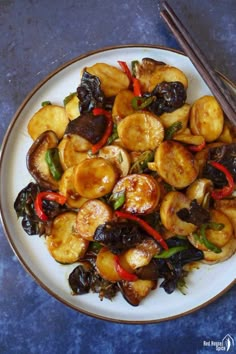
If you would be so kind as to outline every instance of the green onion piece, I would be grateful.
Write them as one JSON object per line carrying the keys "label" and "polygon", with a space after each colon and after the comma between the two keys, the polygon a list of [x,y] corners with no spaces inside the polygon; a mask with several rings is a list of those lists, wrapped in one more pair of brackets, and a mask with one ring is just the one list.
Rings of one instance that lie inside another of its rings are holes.
{"label": "green onion piece", "polygon": [[122,191],[112,194],[109,199],[109,202],[112,203],[114,210],[116,210],[120,208],[125,202],[125,190],[122,190]]}
{"label": "green onion piece", "polygon": [[42,107],[53,104],[49,101],[43,101],[41,104]]}
{"label": "green onion piece", "polygon": [[169,127],[165,130],[165,140],[171,140],[173,136],[176,132],[182,128],[182,122],[178,121],[174,123]]}
{"label": "green onion piece", "polygon": [[74,93],[71,93],[67,96],[66,96],[63,101],[64,106],[66,106],[66,105],[73,97],[77,95],[77,92],[72,92]]}
{"label": "green onion piece", "polygon": [[135,173],[143,173],[146,168],[148,167],[148,163],[153,161],[154,159],[154,152],[150,150],[146,150],[148,151],[143,152],[133,164],[130,169],[130,174]]}
{"label": "green onion piece", "polygon": [[51,148],[47,150],[45,157],[45,159],[47,163],[51,174],[55,180],[60,180],[61,176],[62,176],[63,170],[60,162],[59,153],[57,148]]}
{"label": "green onion piece", "polygon": [[136,96],[138,97],[134,97],[131,102],[132,107],[136,110],[139,110],[143,109],[147,107],[152,103],[155,98],[154,96],[146,97],[148,98],[144,97],[140,97]]}
{"label": "green onion piece", "polygon": [[164,259],[169,258],[175,254],[182,251],[187,249],[187,246],[176,246],[164,251],[159,254],[158,254],[153,257],[159,259]]}
{"label": "green onion piece", "polygon": [[131,62],[131,68],[132,76],[136,77],[136,66],[139,65],[139,61],[138,60],[134,60],[132,61]]}

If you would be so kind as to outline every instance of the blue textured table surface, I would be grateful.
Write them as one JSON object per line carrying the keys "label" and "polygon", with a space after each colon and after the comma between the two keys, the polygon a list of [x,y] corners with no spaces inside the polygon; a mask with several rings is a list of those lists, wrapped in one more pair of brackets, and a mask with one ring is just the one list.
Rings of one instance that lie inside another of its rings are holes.
{"label": "blue textured table surface", "polygon": [[[206,347],[203,341],[221,341],[226,334],[230,334],[235,340],[235,348],[231,347],[230,352],[236,351],[235,306],[236,290],[235,286],[214,302],[194,313],[174,320],[155,324],[143,325],[118,324],[92,318],[79,313],[67,307],[53,298],[46,292],[26,273],[13,253],[4,235],[2,227],[0,230],[0,353],[64,353],[140,353],[186,354],[193,353],[211,353],[216,351],[214,346]],[[49,73],[64,63],[85,52],[107,46],[119,44],[156,44],[181,49],[159,15],[160,1],[144,0],[59,0],[55,1],[41,0],[0,0],[0,129],[1,142],[12,117],[27,94]],[[236,4],[235,0],[176,0],[169,3],[174,7],[200,46],[207,55],[211,64],[232,81],[236,81]]]}

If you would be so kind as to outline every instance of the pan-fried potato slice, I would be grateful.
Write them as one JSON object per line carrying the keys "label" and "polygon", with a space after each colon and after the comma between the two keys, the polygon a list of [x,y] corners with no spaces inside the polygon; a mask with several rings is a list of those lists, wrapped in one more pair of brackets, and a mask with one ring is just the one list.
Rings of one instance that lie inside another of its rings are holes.
{"label": "pan-fried potato slice", "polygon": [[111,251],[104,247],[99,251],[99,252],[96,259],[96,268],[98,272],[102,278],[111,282],[116,282],[121,280],[121,278],[116,269],[116,257]]}
{"label": "pan-fried potato slice", "polygon": [[221,199],[223,200],[219,200],[215,201],[215,209],[222,211],[230,220],[233,226],[234,230],[234,235],[236,238],[236,199]]}
{"label": "pan-fried potato slice", "polygon": [[180,209],[185,208],[189,209],[191,200],[182,193],[177,191],[172,191],[167,193],[163,199],[160,208],[160,212],[161,220],[166,229],[170,231],[175,234],[186,236],[196,230],[196,225],[186,222],[180,219],[176,214]]}
{"label": "pan-fried potato slice", "polygon": [[128,90],[123,90],[118,93],[118,94],[115,98],[115,100],[112,109],[112,116],[114,121],[117,122],[118,122],[125,117],[131,114],[135,113],[135,109],[133,108],[131,103],[133,98],[135,97],[134,93],[132,91]]}
{"label": "pan-fried potato slice", "polygon": [[150,79],[150,83],[149,90],[151,91],[155,88],[157,84],[159,84],[164,81],[169,82],[173,82],[178,81],[182,83],[186,90],[188,86],[188,80],[185,74],[179,69],[175,67],[167,65],[164,66],[159,66],[155,71],[151,77]]}
{"label": "pan-fried potato slice", "polygon": [[64,172],[59,182],[59,192],[63,195],[67,197],[66,204],[68,206],[76,209],[81,207],[87,200],[88,199],[84,198],[77,193],[75,189],[74,182],[74,173],[75,167],[73,166],[64,171]]}
{"label": "pan-fried potato slice", "polygon": [[85,239],[92,241],[95,232],[98,226],[103,224],[109,221],[111,221],[113,213],[111,208],[106,204],[99,200],[95,199],[93,200],[89,200],[85,203],[83,205],[78,212],[76,222],[76,229],[81,236]]}
{"label": "pan-fried potato slice", "polygon": [[156,289],[157,285],[157,281],[155,280],[146,280],[138,279],[137,281],[131,282],[123,281],[118,284],[121,292],[126,301],[133,306],[138,306],[143,299],[146,298],[151,291],[152,290]]}
{"label": "pan-fried potato slice", "polygon": [[121,139],[122,146],[132,151],[140,151],[153,150],[163,141],[164,137],[164,129],[162,124],[155,115],[149,112],[138,112],[125,117],[118,125],[117,129],[119,138]]}
{"label": "pan-fried potato slice", "polygon": [[164,63],[153,60],[154,59],[144,58],[141,65],[140,64],[136,66],[136,76],[140,81],[143,92],[150,92],[159,84],[164,81],[169,82],[177,81],[181,82],[186,89],[188,86],[188,80],[185,74],[179,69],[173,66],[167,65]]}
{"label": "pan-fried potato slice", "polygon": [[73,95],[71,99],[65,104],[65,109],[67,113],[69,119],[72,120],[80,116],[79,104],[79,100],[76,94],[74,95]]}
{"label": "pan-fried potato slice", "polygon": [[107,98],[108,97],[116,96],[121,90],[128,89],[130,83],[128,78],[126,74],[118,68],[105,63],[97,63],[90,67],[86,67],[86,69],[85,70],[91,74],[96,76],[100,79],[101,83],[101,88]]}
{"label": "pan-fried potato slice", "polygon": [[119,172],[121,177],[123,177],[127,175],[129,171],[130,167],[130,157],[127,151],[121,147],[117,145],[108,145],[99,150],[99,155],[97,156],[107,159],[113,163],[116,167]]}
{"label": "pan-fried potato slice", "polygon": [[99,157],[93,158],[84,160],[77,165],[75,169],[74,183],[76,191],[82,196],[89,199],[94,199],[99,198],[111,192],[117,180],[118,176],[116,169],[109,161]]}
{"label": "pan-fried potato slice", "polygon": [[58,148],[60,159],[61,164],[64,170],[68,169],[68,168],[76,165],[88,157],[87,151],[92,147],[92,144],[88,141],[82,137],[76,134],[66,134],[60,142],[58,146]]}
{"label": "pan-fried potato slice", "polygon": [[203,136],[199,135],[193,135],[190,130],[190,129],[186,128],[182,133],[177,133],[173,136],[173,140],[188,144],[195,145],[199,145],[203,144],[205,140]]}
{"label": "pan-fried potato slice", "polygon": [[139,244],[137,246],[126,251],[120,256],[120,262],[123,267],[125,267],[125,269],[134,270],[140,267],[142,267],[150,263],[151,260],[155,254],[159,253],[160,249],[158,245],[154,240],[150,238],[151,239],[146,239],[144,240]]}
{"label": "pan-fried potato slice", "polygon": [[209,251],[203,251],[204,255],[203,263],[212,264],[222,262],[228,259],[235,253],[236,249],[236,240],[233,236],[225,246],[221,248],[221,252],[220,253],[216,253],[212,251],[208,250]]}
{"label": "pan-fried potato slice", "polygon": [[34,140],[45,131],[50,130],[54,131],[59,139],[61,139],[69,122],[68,116],[64,107],[56,105],[46,105],[36,112],[30,120],[28,124],[28,132],[32,139]]}
{"label": "pan-fried potato slice", "polygon": [[164,128],[167,128],[177,122],[181,122],[182,126],[182,128],[177,132],[179,133],[183,132],[186,128],[188,123],[189,115],[191,106],[189,104],[185,103],[183,106],[170,113],[166,112],[161,115],[158,117],[162,124],[163,124]]}
{"label": "pan-fried potato slice", "polygon": [[224,123],[224,124],[222,132],[218,139],[218,141],[228,144],[231,144],[233,141],[233,133],[231,132],[232,128],[225,120]]}
{"label": "pan-fried potato slice", "polygon": [[26,157],[26,161],[27,167],[30,173],[36,181],[40,185],[45,188],[56,190],[58,189],[58,181],[54,179],[50,172],[50,170],[46,161],[45,156],[48,149],[57,147],[58,139],[54,131],[45,131],[34,141],[29,150]]}
{"label": "pan-fried potato slice", "polygon": [[132,174],[127,176],[120,179],[116,184],[113,190],[113,193],[116,193],[124,191],[125,193],[125,201],[121,209],[131,213],[142,214],[148,214],[154,211],[158,204],[160,196],[160,188],[156,180],[152,176],[143,174]]}
{"label": "pan-fried potato slice", "polygon": [[186,192],[186,196],[191,200],[197,199],[196,200],[199,205],[200,205],[203,203],[204,199],[208,193],[208,196],[213,189],[213,184],[211,180],[204,178],[198,178],[187,188]]}
{"label": "pan-fried potato slice", "polygon": [[180,143],[168,140],[161,143],[157,149],[155,154],[154,161],[158,174],[168,183],[173,186],[181,189],[186,187],[192,183],[196,179],[198,175],[198,165],[195,160],[193,155]]}
{"label": "pan-fried potato slice", "polygon": [[48,249],[53,258],[57,261],[64,264],[68,264],[73,263],[77,261],[84,256],[85,253],[89,244],[89,241],[85,240],[77,234],[75,233],[76,217],[77,213],[68,211],[58,215],[54,220],[52,226],[50,235],[46,239]]}
{"label": "pan-fried potato slice", "polygon": [[206,142],[211,142],[216,140],[221,134],[223,130],[224,120],[224,115],[222,109],[217,101],[214,96],[206,96],[202,97],[195,101],[191,108],[190,115],[190,128],[193,134],[197,135],[201,135],[205,138]]}

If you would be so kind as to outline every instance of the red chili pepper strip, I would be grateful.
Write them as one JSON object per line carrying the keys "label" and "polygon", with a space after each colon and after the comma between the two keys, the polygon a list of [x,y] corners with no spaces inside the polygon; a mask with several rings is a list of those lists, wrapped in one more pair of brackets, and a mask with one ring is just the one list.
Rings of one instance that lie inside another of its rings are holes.
{"label": "red chili pepper strip", "polygon": [[118,63],[123,71],[127,76],[129,79],[131,84],[133,82],[133,78],[130,70],[126,62],[122,61],[118,61]]}
{"label": "red chili pepper strip", "polygon": [[142,96],[140,81],[136,78],[133,78],[133,87],[134,95],[140,97]]}
{"label": "red chili pepper strip", "polygon": [[132,214],[120,211],[116,211],[115,214],[117,217],[124,218],[135,221],[139,224],[140,228],[141,227],[150,235],[166,250],[168,250],[168,246],[162,236],[146,222],[140,218]]}
{"label": "red chili pepper strip", "polygon": [[122,69],[124,73],[126,73],[127,76],[130,81],[130,85],[131,83],[133,86],[134,95],[140,97],[142,96],[140,81],[137,78],[133,77],[131,72],[126,62],[122,61],[118,61],[118,63]]}
{"label": "red chili pepper strip", "polygon": [[34,204],[35,210],[37,215],[41,220],[46,221],[48,220],[48,216],[44,213],[43,208],[43,199],[54,201],[62,205],[65,204],[67,198],[59,193],[47,191],[45,191],[37,194]]}
{"label": "red chili pepper strip", "polygon": [[224,173],[225,176],[227,180],[228,184],[221,189],[217,190],[213,190],[211,193],[212,198],[216,200],[219,200],[230,195],[234,190],[234,180],[232,175],[228,169],[223,165],[222,164],[215,161],[210,161],[209,163],[214,167]]}
{"label": "red chili pepper strip", "polygon": [[93,154],[96,154],[99,150],[101,148],[105,145],[109,137],[112,133],[113,127],[113,122],[112,118],[111,113],[101,108],[97,108],[93,109],[93,115],[103,115],[106,117],[107,121],[107,126],[104,134],[100,140],[95,144],[93,145],[91,149]]}
{"label": "red chili pepper strip", "polygon": [[198,152],[204,149],[206,145],[206,141],[204,139],[203,143],[202,143],[198,145],[191,145],[187,148],[191,151],[194,152]]}
{"label": "red chili pepper strip", "polygon": [[122,267],[120,263],[119,257],[117,254],[115,257],[115,264],[117,273],[118,273],[122,280],[131,281],[131,282],[134,281],[138,280],[138,278],[136,274],[131,273],[127,271]]}

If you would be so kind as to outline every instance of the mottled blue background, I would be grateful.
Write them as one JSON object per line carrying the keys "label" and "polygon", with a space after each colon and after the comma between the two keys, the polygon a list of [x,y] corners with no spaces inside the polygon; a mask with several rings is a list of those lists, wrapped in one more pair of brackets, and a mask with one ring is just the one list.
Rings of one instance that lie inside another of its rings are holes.
{"label": "mottled blue background", "polygon": [[[0,353],[33,353],[37,354],[48,353],[68,354],[81,353],[107,354],[114,353],[161,353],[166,354],[215,353],[215,347],[207,348],[202,344],[204,340],[220,341],[228,332],[235,339],[234,353],[236,352],[235,305],[236,290],[235,286],[212,304],[190,315],[171,321],[148,325],[139,325],[117,324],[95,319],[76,312],[49,296],[24,270],[14,255],[0,227]],[[181,49],[159,15],[160,1],[148,0],[59,0],[55,1],[41,0],[0,0],[0,140],[1,142],[13,115],[27,94],[49,73],[65,62],[85,52],[109,45],[134,43],[147,44],[156,44]],[[169,1],[188,28],[195,39],[207,55],[211,64],[232,81],[236,81],[236,0],[173,0]]]}

